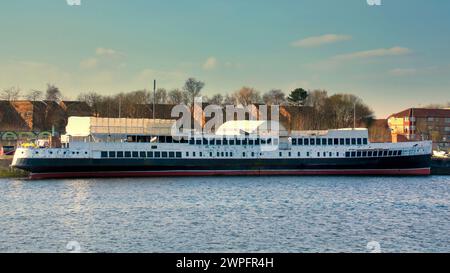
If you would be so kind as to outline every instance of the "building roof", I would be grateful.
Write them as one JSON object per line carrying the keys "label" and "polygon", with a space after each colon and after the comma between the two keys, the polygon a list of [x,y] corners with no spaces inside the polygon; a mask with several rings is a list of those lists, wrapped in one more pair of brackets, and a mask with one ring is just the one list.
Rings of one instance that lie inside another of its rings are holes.
{"label": "building roof", "polygon": [[61,104],[60,105],[66,112],[67,116],[92,116],[93,112],[91,108],[86,102],[78,101],[63,101],[59,103]]}
{"label": "building roof", "polygon": [[393,114],[388,118],[393,118],[412,117],[410,116],[419,117],[424,117],[424,118],[428,117],[449,118],[450,118],[450,109],[440,109],[420,108],[410,108],[405,110],[398,113]]}

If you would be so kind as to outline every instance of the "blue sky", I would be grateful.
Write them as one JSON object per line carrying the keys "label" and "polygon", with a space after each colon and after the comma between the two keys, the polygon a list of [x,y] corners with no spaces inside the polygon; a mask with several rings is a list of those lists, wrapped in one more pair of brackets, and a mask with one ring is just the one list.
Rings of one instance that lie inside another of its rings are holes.
{"label": "blue sky", "polygon": [[363,98],[380,118],[408,107],[450,101],[450,1],[436,0],[382,0],[382,6],[375,7],[367,5],[366,0],[280,0],[276,1],[248,0],[135,0],[131,1],[109,0],[81,0],[81,6],[68,6],[66,0],[2,1],[0,12],[0,88],[18,86],[26,92],[31,89],[44,89],[48,81],[58,85],[67,97],[75,98],[79,92],[93,91],[108,94],[151,87],[153,78],[158,79],[159,86],[169,89],[183,86],[184,79],[193,76],[206,82],[205,94],[233,92],[244,85],[254,87],[262,92],[279,87],[287,92],[297,87],[328,90],[331,94],[343,92],[353,93]]}

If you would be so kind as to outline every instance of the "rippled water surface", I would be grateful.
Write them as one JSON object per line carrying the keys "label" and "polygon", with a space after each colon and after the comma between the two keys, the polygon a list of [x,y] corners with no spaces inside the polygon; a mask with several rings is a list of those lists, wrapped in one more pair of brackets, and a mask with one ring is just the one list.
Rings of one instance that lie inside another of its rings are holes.
{"label": "rippled water surface", "polygon": [[65,252],[68,241],[78,241],[83,252],[365,252],[368,241],[379,241],[383,252],[450,252],[450,177],[434,176],[423,178],[368,177],[252,177],[122,179],[104,180],[100,179],[82,180],[32,181],[10,179],[0,180],[0,252]]}

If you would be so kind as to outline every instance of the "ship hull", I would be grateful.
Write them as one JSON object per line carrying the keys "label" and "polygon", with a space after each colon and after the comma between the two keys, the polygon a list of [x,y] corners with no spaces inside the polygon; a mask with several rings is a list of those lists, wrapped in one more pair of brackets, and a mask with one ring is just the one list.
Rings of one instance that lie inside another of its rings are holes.
{"label": "ship hull", "polygon": [[18,159],[14,167],[30,172],[33,179],[96,177],[142,177],[165,176],[247,176],[270,175],[430,175],[430,155],[424,155],[414,156],[371,158],[356,158],[288,159],[176,159],[157,159],[153,160],[147,159],[42,159],[30,158]]}

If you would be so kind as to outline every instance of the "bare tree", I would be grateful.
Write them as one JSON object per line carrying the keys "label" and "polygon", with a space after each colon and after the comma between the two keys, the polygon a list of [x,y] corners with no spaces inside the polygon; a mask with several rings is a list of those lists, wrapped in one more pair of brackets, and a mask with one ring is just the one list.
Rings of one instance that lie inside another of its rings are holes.
{"label": "bare tree", "polygon": [[10,101],[14,101],[19,99],[21,94],[21,90],[19,88],[15,87],[10,87],[12,88],[5,89],[1,91],[0,95],[0,99]]}
{"label": "bare tree", "polygon": [[192,104],[193,106],[195,102],[195,97],[199,96],[201,92],[202,89],[204,88],[205,84],[204,82],[196,80],[195,78],[189,78],[185,83],[184,88],[183,88],[188,94]]}
{"label": "bare tree", "polygon": [[62,97],[62,94],[58,87],[54,86],[56,85],[48,84],[47,87],[45,99],[49,101],[53,101],[57,102],[61,101]]}
{"label": "bare tree", "polygon": [[220,94],[214,94],[216,95],[212,95],[214,96],[207,101],[211,104],[218,105],[222,105],[224,101],[224,97]]}
{"label": "bare tree", "polygon": [[155,102],[160,104],[164,104],[167,103],[167,93],[166,89],[162,88],[160,88],[156,90],[155,95]]}
{"label": "bare tree", "polygon": [[227,94],[224,98],[223,100],[223,104],[226,105],[235,105],[236,103],[236,99],[234,95]]}
{"label": "bare tree", "polygon": [[182,104],[182,103],[186,104],[190,101],[189,100],[187,92],[183,92],[182,90],[178,89],[172,89],[168,94],[168,103],[173,104]]}
{"label": "bare tree", "polygon": [[34,102],[37,101],[39,101],[43,99],[43,92],[38,90],[32,90],[26,95],[26,99]]}
{"label": "bare tree", "polygon": [[266,104],[271,105],[281,105],[285,103],[286,102],[286,98],[285,94],[282,90],[278,89],[272,89],[263,95],[263,99]]}
{"label": "bare tree", "polygon": [[259,92],[253,88],[247,87],[242,87],[240,90],[236,91],[234,95],[237,102],[245,106],[252,104],[259,103],[261,102],[261,98]]}
{"label": "bare tree", "polygon": [[89,92],[87,93],[82,93],[78,96],[78,100],[81,101],[86,102],[91,108],[94,113],[95,117],[99,115],[100,105],[102,103],[103,99],[103,97],[99,94],[95,92]]}

